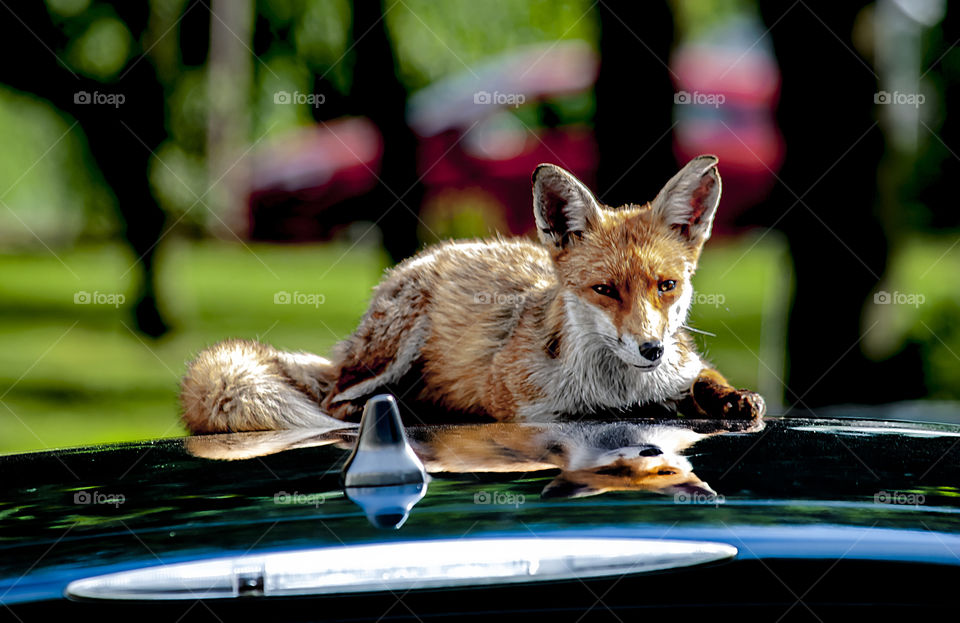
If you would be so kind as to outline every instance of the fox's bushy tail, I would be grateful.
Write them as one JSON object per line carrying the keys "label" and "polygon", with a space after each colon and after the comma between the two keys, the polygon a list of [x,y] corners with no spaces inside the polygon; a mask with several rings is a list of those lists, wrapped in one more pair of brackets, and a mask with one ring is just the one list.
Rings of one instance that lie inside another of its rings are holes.
{"label": "fox's bushy tail", "polygon": [[228,340],[217,344],[201,352],[190,364],[181,385],[180,400],[183,410],[183,421],[192,433],[207,433],[286,429],[323,426],[333,421],[318,406],[335,381],[334,365],[328,359],[304,352],[284,352],[258,342],[246,340]]}

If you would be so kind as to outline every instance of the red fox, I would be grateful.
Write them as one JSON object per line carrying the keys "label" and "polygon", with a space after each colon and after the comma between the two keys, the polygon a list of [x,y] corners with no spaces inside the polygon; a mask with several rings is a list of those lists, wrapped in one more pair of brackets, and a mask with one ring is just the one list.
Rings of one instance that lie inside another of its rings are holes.
{"label": "red fox", "polygon": [[182,384],[181,398],[186,426],[193,432],[268,430],[308,426],[328,415],[344,421],[358,418],[365,401],[376,393],[393,392],[402,404],[410,402],[469,417],[502,421],[545,421],[632,408],[641,405],[662,405],[695,417],[754,420],[765,414],[762,396],[733,386],[701,359],[684,327],[693,294],[691,279],[712,226],[722,188],[715,156],[703,155],[685,165],[650,203],[612,208],[601,204],[577,178],[557,165],[541,164],[533,173],[533,204],[540,245],[525,239],[449,242],[431,247],[391,269],[377,288],[356,332],[336,346],[330,360],[312,354],[283,352],[256,342],[232,339],[206,349],[192,362]]}

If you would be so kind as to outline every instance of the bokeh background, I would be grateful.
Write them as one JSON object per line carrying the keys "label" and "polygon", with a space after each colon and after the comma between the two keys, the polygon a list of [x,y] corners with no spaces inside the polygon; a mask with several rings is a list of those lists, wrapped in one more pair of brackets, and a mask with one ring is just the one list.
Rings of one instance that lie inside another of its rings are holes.
{"label": "bokeh background", "polygon": [[40,0],[0,6],[0,436],[0,453],[181,434],[176,389],[190,356],[227,337],[259,338],[282,348],[323,353],[352,331],[384,269],[437,239],[532,234],[530,174],[539,162],[555,162],[579,175],[608,205],[648,201],[681,163],[700,153],[718,154],[725,188],[718,219],[695,280],[698,293],[691,321],[703,351],[736,385],[761,390],[774,413],[856,414],[950,420],[960,393],[960,244],[955,185],[960,169],[956,114],[960,68],[960,11],[941,0],[751,2],[747,0],[598,1],[347,0]]}

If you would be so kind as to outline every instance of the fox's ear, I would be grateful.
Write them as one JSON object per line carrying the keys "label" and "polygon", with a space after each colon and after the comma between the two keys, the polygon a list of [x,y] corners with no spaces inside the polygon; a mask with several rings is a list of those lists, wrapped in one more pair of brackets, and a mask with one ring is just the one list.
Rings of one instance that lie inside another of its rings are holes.
{"label": "fox's ear", "polygon": [[712,155],[701,155],[691,161],[666,184],[652,203],[653,211],[686,240],[699,248],[709,239],[721,192],[721,181],[716,168],[719,159]]}
{"label": "fox's ear", "polygon": [[540,164],[533,173],[534,213],[540,239],[545,244],[559,249],[566,247],[599,223],[601,207],[593,195],[577,178],[567,171],[555,165],[549,164]]}

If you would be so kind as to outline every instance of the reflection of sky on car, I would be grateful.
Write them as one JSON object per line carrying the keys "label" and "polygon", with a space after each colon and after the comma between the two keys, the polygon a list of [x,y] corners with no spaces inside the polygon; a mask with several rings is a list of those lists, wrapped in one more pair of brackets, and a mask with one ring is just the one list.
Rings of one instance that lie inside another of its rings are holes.
{"label": "reflection of sky on car", "polygon": [[960,437],[960,431],[928,429],[921,429],[892,426],[850,426],[828,425],[810,425],[806,426],[789,427],[792,430],[827,433],[835,435],[858,436],[883,435],[899,435],[924,438],[937,437]]}

